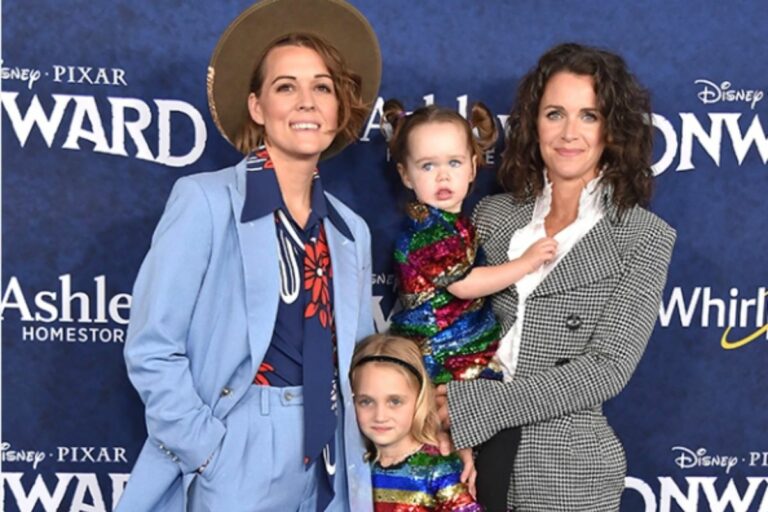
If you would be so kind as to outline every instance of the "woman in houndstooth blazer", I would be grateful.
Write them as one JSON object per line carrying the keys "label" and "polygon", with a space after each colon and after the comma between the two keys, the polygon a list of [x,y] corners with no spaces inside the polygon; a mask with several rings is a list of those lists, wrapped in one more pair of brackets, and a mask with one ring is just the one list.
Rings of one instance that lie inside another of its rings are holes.
{"label": "woman in houndstooth blazer", "polygon": [[[655,215],[642,207],[649,203],[652,184],[650,106],[647,92],[636,82],[619,55],[571,43],[552,48],[523,79],[509,120],[507,144],[498,177],[508,193],[485,198],[473,213],[479,241],[491,266],[515,257],[535,236],[555,236],[559,250],[554,260],[491,299],[505,334],[497,354],[505,373],[504,382],[484,380],[453,382],[439,390],[440,414],[458,448],[480,447],[501,430],[522,425],[522,435],[506,504],[515,511],[568,512],[618,511],[626,470],[624,450],[602,412],[602,403],[620,393],[639,362],[655,323],[676,232]],[[514,453],[514,447],[492,447]]]}

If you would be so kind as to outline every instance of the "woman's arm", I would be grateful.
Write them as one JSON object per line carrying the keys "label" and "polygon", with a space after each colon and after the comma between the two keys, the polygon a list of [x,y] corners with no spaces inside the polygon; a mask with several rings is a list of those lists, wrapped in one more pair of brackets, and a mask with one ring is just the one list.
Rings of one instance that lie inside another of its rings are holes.
{"label": "woman's arm", "polygon": [[675,238],[674,230],[666,228],[646,232],[612,296],[607,303],[583,354],[560,366],[554,366],[538,374],[504,383],[480,379],[466,382],[451,382],[447,389],[447,412],[443,404],[442,413],[449,416],[453,440],[458,448],[480,445],[502,429],[543,421],[598,405],[619,393],[627,383],[643,353],[658,316],[659,305]]}
{"label": "woman's arm", "polygon": [[210,257],[212,234],[211,215],[206,197],[198,183],[188,178],[181,178],[175,185],[153,236],[152,245],[141,267],[134,287],[129,328],[124,352],[129,377],[145,405],[146,422],[149,438],[179,464],[182,472],[189,473],[201,466],[215,450],[225,433],[225,428],[198,395],[190,371],[186,347],[188,330],[201,285]]}

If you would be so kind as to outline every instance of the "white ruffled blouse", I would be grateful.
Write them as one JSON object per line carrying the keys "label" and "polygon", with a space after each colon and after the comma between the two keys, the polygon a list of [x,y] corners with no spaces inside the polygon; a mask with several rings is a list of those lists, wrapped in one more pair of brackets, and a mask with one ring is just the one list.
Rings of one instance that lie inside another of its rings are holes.
{"label": "white ruffled blouse", "polygon": [[[518,294],[517,318],[514,324],[501,339],[496,358],[502,369],[505,381],[512,381],[518,363],[525,312],[526,300],[536,288],[579,241],[603,218],[604,214],[601,198],[602,187],[598,176],[589,182],[582,191],[580,198],[577,218],[572,223],[556,234],[553,238],[559,243],[555,259],[526,276],[516,283]],[[546,235],[545,226],[545,219],[550,210],[552,198],[552,185],[544,171],[545,185],[543,191],[536,199],[531,222],[514,234],[510,241],[508,252],[509,260],[519,258],[532,243]]]}

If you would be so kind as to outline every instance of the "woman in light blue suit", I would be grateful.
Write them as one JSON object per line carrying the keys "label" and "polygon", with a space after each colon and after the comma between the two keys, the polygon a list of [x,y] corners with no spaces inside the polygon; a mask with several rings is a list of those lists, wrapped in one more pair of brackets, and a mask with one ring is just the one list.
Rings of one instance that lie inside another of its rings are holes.
{"label": "woman in light blue suit", "polygon": [[355,420],[348,374],[354,343],[372,332],[370,237],[364,221],[336,198],[324,192],[316,168],[318,161],[339,151],[355,138],[377,93],[380,76],[380,56],[375,34],[361,14],[341,0],[280,0],[257,3],[231,23],[214,52],[208,76],[208,97],[214,120],[226,138],[247,156],[234,167],[181,178],[173,189],[136,282],[125,354],[130,379],[145,403],[148,437],[117,508],[121,511],[365,511],[371,509],[370,476],[363,460],[364,447]]}

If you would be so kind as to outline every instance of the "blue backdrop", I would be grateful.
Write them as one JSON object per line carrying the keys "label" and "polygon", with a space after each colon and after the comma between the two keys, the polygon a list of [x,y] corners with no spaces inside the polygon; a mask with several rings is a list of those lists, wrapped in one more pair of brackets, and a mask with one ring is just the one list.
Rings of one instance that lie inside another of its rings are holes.
{"label": "blue backdrop", "polygon": [[[2,3],[2,397],[2,509],[8,511],[110,511],[119,496],[145,435],[142,405],[127,380],[122,355],[132,284],[173,182],[180,176],[234,164],[240,157],[218,134],[208,114],[205,92],[206,65],[220,32],[250,1],[185,2],[49,0],[7,0]],[[628,450],[628,476],[622,511],[768,511],[768,401],[764,395],[768,289],[765,260],[765,198],[768,191],[767,91],[768,63],[763,54],[768,3],[761,1],[692,1],[600,2],[433,0],[353,0],[380,36],[384,66],[380,97],[400,97],[410,109],[431,101],[460,110],[481,99],[502,117],[509,110],[518,80],[552,44],[570,40],[607,47],[623,55],[652,94],[657,132],[655,197],[651,208],[679,231],[658,325],[645,356],[626,390],[606,406],[606,414]],[[326,187],[364,216],[372,230],[374,245],[374,306],[378,328],[385,330],[394,300],[391,251],[405,195],[387,162],[384,142],[378,130],[381,110],[374,112],[360,142],[321,166]],[[494,191],[498,149],[466,206]]]}

